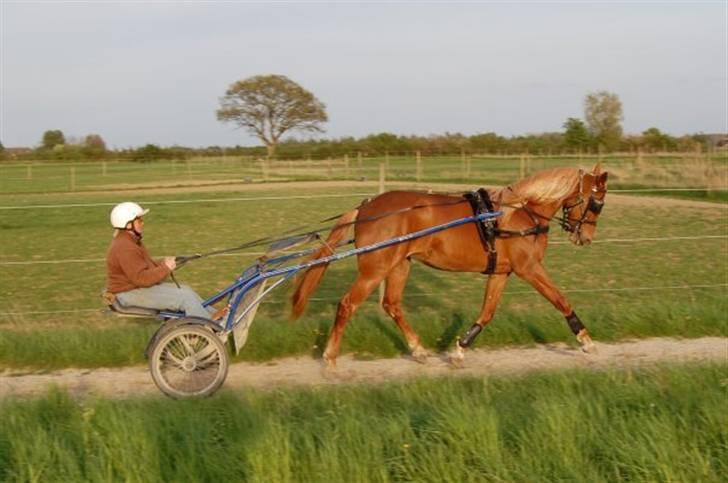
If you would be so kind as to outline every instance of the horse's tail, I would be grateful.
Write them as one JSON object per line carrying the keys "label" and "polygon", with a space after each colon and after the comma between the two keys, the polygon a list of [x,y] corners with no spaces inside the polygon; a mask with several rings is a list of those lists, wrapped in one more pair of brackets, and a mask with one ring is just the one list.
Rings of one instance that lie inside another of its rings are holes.
{"label": "horse's tail", "polygon": [[[305,309],[309,298],[319,284],[329,264],[328,263],[316,266],[310,268],[301,276],[295,282],[295,290],[292,300],[292,316],[294,320],[301,316]],[[341,216],[337,221],[336,226],[329,235],[324,246],[313,254],[311,258],[313,259],[325,257],[333,254],[333,250],[348,232],[352,222],[356,220],[359,210],[355,208]]]}

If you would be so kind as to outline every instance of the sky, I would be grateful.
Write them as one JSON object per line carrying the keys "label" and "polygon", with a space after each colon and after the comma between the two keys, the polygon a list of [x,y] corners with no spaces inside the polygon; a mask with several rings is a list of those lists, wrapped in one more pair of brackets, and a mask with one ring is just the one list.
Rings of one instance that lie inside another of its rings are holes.
{"label": "sky", "polygon": [[671,134],[728,132],[728,1],[701,2],[359,2],[41,2],[0,0],[0,142],[7,147],[39,145],[44,130],[61,129],[67,138],[99,133],[110,148],[127,148],[151,143],[163,146],[258,145],[256,138],[216,119],[215,112],[227,87],[239,79],[268,74],[285,75],[310,91],[325,104],[329,118],[323,138],[360,137],[379,132],[412,135],[495,132],[505,136],[560,131],[567,117],[583,118],[583,100],[588,93],[604,89],[618,95],[623,104],[625,132],[637,134],[652,126]]}

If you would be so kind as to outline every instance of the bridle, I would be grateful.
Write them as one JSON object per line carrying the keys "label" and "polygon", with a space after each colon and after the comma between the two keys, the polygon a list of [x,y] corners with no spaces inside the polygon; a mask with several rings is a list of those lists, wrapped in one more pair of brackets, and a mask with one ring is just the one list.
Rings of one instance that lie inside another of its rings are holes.
{"label": "bridle", "polygon": [[[579,183],[578,198],[573,204],[563,204],[562,209],[563,217],[554,217],[564,231],[581,235],[582,226],[586,224],[596,226],[596,221],[592,220],[587,220],[586,218],[590,212],[598,216],[601,212],[604,206],[604,201],[595,198],[596,194],[603,193],[607,190],[598,190],[596,185],[593,186],[588,199],[585,199],[582,193],[583,185],[584,172],[580,170],[579,177]],[[575,207],[584,205],[586,202],[586,206],[582,211],[580,218],[572,218],[571,212]]]}

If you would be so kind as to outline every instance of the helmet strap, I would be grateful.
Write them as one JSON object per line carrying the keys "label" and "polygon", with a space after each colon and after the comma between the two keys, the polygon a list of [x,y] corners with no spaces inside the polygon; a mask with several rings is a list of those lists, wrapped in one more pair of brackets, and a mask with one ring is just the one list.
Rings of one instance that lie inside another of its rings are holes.
{"label": "helmet strap", "polygon": [[131,223],[131,227],[129,228],[125,228],[126,231],[129,231],[135,234],[139,240],[141,240],[143,236],[143,234],[138,232],[134,227],[134,222],[136,219],[136,218],[129,223]]}

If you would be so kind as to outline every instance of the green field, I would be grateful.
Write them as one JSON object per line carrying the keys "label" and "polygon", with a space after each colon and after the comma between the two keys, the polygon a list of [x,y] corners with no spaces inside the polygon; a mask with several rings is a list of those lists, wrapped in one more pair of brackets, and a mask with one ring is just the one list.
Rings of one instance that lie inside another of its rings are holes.
{"label": "green field", "polygon": [[75,401],[58,392],[32,400],[7,400],[0,402],[0,482],[123,481],[136,482],[201,481],[295,482],[312,481],[379,482],[410,481],[428,482],[509,481],[682,481],[721,482],[728,471],[728,417],[725,410],[727,391],[726,366],[722,365],[674,366],[630,371],[586,372],[572,371],[497,379],[434,379],[384,385],[237,393],[226,391],[211,399],[171,403],[163,398]]}
{"label": "green field", "polygon": [[611,171],[610,184],[612,189],[679,188],[696,188],[682,196],[728,201],[725,191],[728,183],[728,157],[724,154],[704,155],[689,153],[665,155],[639,155],[619,154],[603,156],[499,156],[476,155],[423,157],[418,160],[417,156],[352,157],[324,160],[268,161],[246,157],[199,158],[183,161],[133,162],[112,160],[106,161],[68,162],[0,163],[0,194],[14,194],[91,192],[107,190],[132,190],[141,186],[181,186],[197,184],[222,185],[234,182],[250,182],[308,180],[379,180],[380,165],[384,166],[384,175],[388,181],[406,181],[470,183],[474,178],[484,185],[504,185],[532,172],[552,167],[569,166],[591,167],[600,160]]}
{"label": "green field", "polygon": [[[355,182],[348,188],[287,189],[285,184],[265,185],[256,184],[231,192],[185,192],[160,194],[154,191],[26,194],[3,193],[0,206],[65,205],[50,208],[0,209],[0,366],[23,367],[107,366],[142,363],[142,347],[157,325],[152,321],[133,321],[102,315],[99,294],[104,284],[104,253],[111,237],[106,218],[113,203],[131,197],[152,207],[145,239],[153,255],[189,254],[232,246],[343,212],[377,190],[371,184]],[[610,341],[631,337],[726,335],[727,220],[724,205],[652,203],[645,209],[636,198],[611,202],[609,197],[597,233],[597,243],[587,248],[575,248],[555,229],[546,265],[597,340]],[[320,354],[337,302],[354,276],[355,263],[352,259],[333,264],[302,321],[288,322],[288,289],[279,289],[266,299],[253,326],[249,343],[239,358],[258,361],[291,354]],[[406,292],[405,309],[426,346],[441,352],[478,316],[485,278],[477,274],[456,274],[440,272],[415,264]],[[513,277],[492,326],[479,338],[478,344],[492,346],[573,340],[561,316],[532,289]],[[364,355],[387,356],[406,353],[406,345],[391,321],[379,311],[373,296],[346,331],[343,350]],[[178,272],[178,278],[208,296],[232,281],[261,252],[213,258],[191,264]],[[512,170],[493,171],[493,177],[509,177]],[[311,199],[270,199],[295,195]]]}

